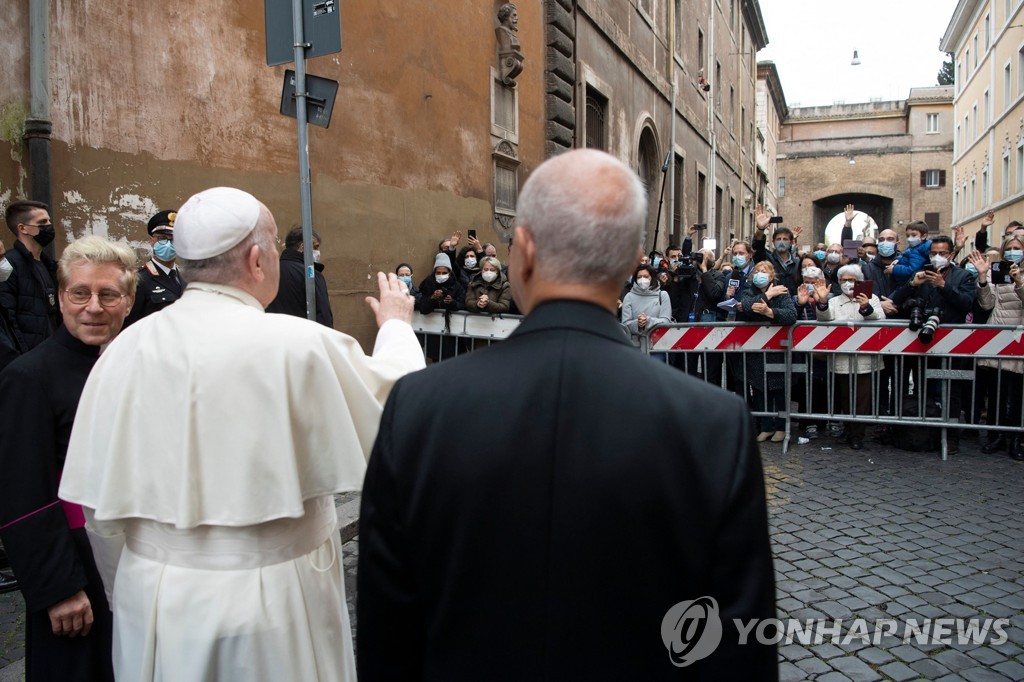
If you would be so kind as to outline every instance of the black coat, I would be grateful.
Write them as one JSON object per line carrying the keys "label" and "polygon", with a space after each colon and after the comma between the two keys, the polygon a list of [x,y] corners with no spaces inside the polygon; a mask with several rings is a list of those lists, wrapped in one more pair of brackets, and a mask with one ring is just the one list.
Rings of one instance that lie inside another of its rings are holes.
{"label": "black coat", "polygon": [[[767,645],[740,645],[732,619],[774,618],[774,585],[762,470],[749,413],[740,399],[635,352],[612,313],[589,303],[550,300],[533,311],[506,341],[403,377],[389,395],[365,480],[360,521],[357,662],[361,681],[468,680],[774,680],[778,674],[775,648]],[[673,666],[660,635],[661,622],[672,605],[703,596],[716,598],[724,628],[722,643],[711,656],[684,669]],[[499,405],[501,419],[489,419],[485,434],[452,438],[473,407]],[[460,386],[457,404],[449,398],[452,376],[474,378]]]}
{"label": "black coat", "polygon": [[900,309],[902,314],[907,315],[907,306],[910,299],[922,300],[925,308],[938,308],[941,312],[941,322],[945,324],[963,324],[968,313],[972,310],[977,294],[977,281],[974,275],[954,265],[947,267],[945,287],[934,287],[930,284],[923,284],[917,287],[912,286],[908,283],[900,287],[893,293],[892,300]]}
{"label": "black coat", "polygon": [[[292,249],[285,249],[280,255],[280,282],[277,296],[265,310],[270,313],[281,313],[303,318],[307,316],[306,308],[305,269],[303,253]],[[316,321],[325,326],[333,328],[333,316],[327,291],[326,282],[322,272],[324,266],[319,263],[314,263],[314,282],[316,313]]]}
{"label": "black coat", "polygon": [[[57,494],[75,413],[86,380],[99,355],[99,347],[80,343],[62,326],[47,340],[15,360],[0,375],[0,501],[0,535],[26,602],[27,679],[113,680],[111,661],[111,613],[84,528],[71,530]],[[46,609],[84,589],[91,602],[95,622],[88,636],[72,638],[53,635]]]}
{"label": "black coat", "polygon": [[171,274],[166,274],[151,260],[146,265],[139,269],[139,277],[134,304],[125,322],[125,327],[148,315],[163,309],[181,297],[183,289],[183,283],[177,270],[173,270]]}
{"label": "black coat", "polygon": [[43,281],[31,253],[21,242],[15,242],[14,247],[6,252],[7,257],[14,270],[6,282],[0,283],[0,305],[8,309],[18,343],[24,350],[30,350],[49,337],[61,323],[56,287],[56,262],[45,253],[41,253],[41,262],[50,276],[53,284]]}
{"label": "black coat", "polygon": [[0,305],[0,372],[22,352],[21,346],[8,310]]}
{"label": "black coat", "polygon": [[[422,281],[419,287],[420,291],[420,297],[417,303],[417,310],[425,315],[437,310],[457,311],[465,309],[465,290],[457,276],[452,273],[444,284],[437,284],[434,274],[430,275]],[[431,298],[437,289],[443,292],[441,299],[435,301]],[[442,300],[447,296],[452,296],[452,301],[446,305]]]}

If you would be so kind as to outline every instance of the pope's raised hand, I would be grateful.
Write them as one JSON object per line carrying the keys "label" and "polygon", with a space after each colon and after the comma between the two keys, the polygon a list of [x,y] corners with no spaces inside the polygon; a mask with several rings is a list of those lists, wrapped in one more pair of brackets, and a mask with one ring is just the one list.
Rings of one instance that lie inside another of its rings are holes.
{"label": "pope's raised hand", "polygon": [[386,322],[393,319],[411,323],[414,304],[414,299],[409,293],[408,286],[393,273],[387,274],[378,271],[379,300],[371,296],[366,297],[366,301],[375,314],[378,328]]}

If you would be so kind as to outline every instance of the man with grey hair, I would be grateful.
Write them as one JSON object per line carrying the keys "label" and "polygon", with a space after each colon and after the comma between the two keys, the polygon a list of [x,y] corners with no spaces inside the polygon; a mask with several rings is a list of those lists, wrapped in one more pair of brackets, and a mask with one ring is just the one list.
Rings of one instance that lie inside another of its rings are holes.
{"label": "man with grey hair", "polygon": [[[359,489],[386,395],[399,377],[425,364],[410,324],[413,301],[398,278],[378,273],[380,300],[367,298],[380,327],[373,356],[366,356],[354,338],[293,316],[263,314],[278,289],[277,226],[267,207],[245,191],[220,187],[193,195],[178,211],[175,227],[178,264],[188,285],[181,299],[158,314],[141,319],[107,349],[86,386],[61,483],[61,497],[83,505],[98,564],[114,608],[114,665],[118,680],[355,680],[333,493]],[[159,437],[154,437],[154,413],[135,407],[151,400],[153,387],[166,387],[174,398],[161,401]]]}
{"label": "man with grey hair", "polygon": [[76,240],[65,249],[56,269],[57,298],[63,320],[52,335],[10,364],[0,375],[0,498],[0,534],[23,593],[25,608],[26,680],[78,680],[93,682],[114,679],[111,664],[111,614],[79,507],[58,500],[58,487],[75,414],[84,385],[103,348],[118,334],[132,306],[137,284],[136,257],[131,248],[94,235]]}
{"label": "man with grey hair", "polygon": [[[513,294],[526,319],[505,342],[451,360],[400,380],[388,400],[364,485],[360,529],[358,666],[361,680],[677,680],[682,666],[701,679],[776,679],[775,647],[740,636],[734,621],[774,617],[774,587],[762,472],[749,413],[740,399],[635,352],[615,316],[619,284],[639,262],[646,211],[645,191],[632,170],[604,152],[577,149],[549,160],[535,170],[520,194],[509,272]],[[502,418],[488,420],[486,438],[452,438],[452,403],[437,396],[453,377],[476,377],[458,388],[459,405],[499,409]],[[691,621],[680,616],[695,602],[713,629],[721,622],[721,642],[688,640]],[[670,425],[692,423],[696,411],[698,427],[677,430]]]}

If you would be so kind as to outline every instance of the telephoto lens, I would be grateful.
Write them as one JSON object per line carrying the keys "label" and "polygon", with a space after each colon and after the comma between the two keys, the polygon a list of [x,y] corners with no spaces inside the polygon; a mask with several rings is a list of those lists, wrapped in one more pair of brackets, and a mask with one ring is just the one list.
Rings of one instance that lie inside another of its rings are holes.
{"label": "telephoto lens", "polygon": [[940,316],[937,310],[930,310],[927,319],[921,328],[918,335],[918,339],[921,343],[928,344],[932,342],[936,331],[940,323]]}

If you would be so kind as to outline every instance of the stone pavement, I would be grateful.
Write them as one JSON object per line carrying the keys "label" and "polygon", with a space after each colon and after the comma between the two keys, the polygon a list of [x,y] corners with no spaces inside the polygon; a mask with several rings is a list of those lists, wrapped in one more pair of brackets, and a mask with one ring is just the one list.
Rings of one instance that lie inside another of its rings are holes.
{"label": "stone pavement", "polygon": [[[1005,455],[982,455],[973,439],[961,442],[961,453],[943,463],[936,454],[901,452],[867,442],[864,451],[851,451],[824,437],[805,445],[793,445],[785,456],[778,445],[766,443],[762,449],[769,500],[773,548],[776,556],[778,618],[842,620],[841,631],[820,644],[779,643],[781,680],[857,681],[864,680],[1024,680],[1024,463],[1013,462]],[[950,644],[919,643],[880,633],[876,644],[874,626],[868,632],[870,644],[848,636],[852,619],[892,620],[901,631],[912,618],[1008,618],[1005,644],[994,644],[989,636],[979,643],[960,644],[954,631]],[[21,599],[18,593],[0,596],[0,682],[22,679]],[[343,544],[350,612],[354,610],[358,537]],[[358,496],[339,498],[339,511],[349,519],[342,536],[349,538],[356,532],[351,515]]]}

